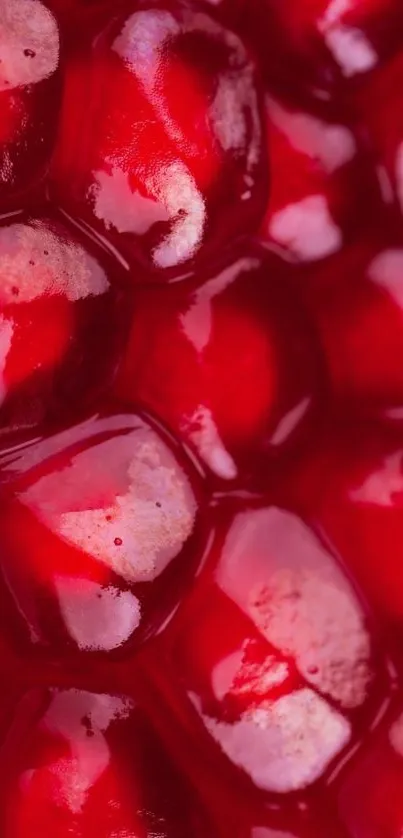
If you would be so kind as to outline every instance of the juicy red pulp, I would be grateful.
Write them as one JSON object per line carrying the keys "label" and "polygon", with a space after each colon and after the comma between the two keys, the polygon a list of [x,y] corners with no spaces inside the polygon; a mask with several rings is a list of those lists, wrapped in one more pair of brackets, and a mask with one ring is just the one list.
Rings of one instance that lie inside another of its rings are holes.
{"label": "juicy red pulp", "polygon": [[0,675],[0,834],[7,838],[209,838],[400,838],[403,828],[403,593],[401,555],[403,532],[403,122],[398,99],[403,82],[402,11],[398,0],[139,0],[0,0]]}

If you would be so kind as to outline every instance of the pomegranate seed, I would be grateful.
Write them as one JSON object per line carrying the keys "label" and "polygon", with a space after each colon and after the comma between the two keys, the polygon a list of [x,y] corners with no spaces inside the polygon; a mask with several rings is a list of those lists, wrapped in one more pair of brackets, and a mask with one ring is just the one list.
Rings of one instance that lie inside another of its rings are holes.
{"label": "pomegranate seed", "polygon": [[373,604],[387,620],[401,620],[403,613],[403,579],[400,568],[399,545],[403,524],[403,448],[401,431],[398,427],[386,429],[359,423],[345,428],[330,428],[321,440],[315,440],[315,450],[306,454],[296,476],[291,475],[291,495],[305,515],[320,528],[327,541],[331,543]]}
{"label": "pomegranate seed", "polygon": [[21,449],[2,462],[4,484],[0,516],[0,536],[3,547],[3,571],[5,584],[18,604],[31,640],[63,652],[78,650],[98,652],[118,649],[137,636],[143,639],[156,629],[172,608],[197,558],[195,526],[198,504],[189,477],[174,452],[154,429],[135,414],[98,417]]}
{"label": "pomegranate seed", "polygon": [[180,679],[205,730],[235,767],[241,770],[260,790],[284,794],[303,789],[319,779],[352,741],[357,710],[371,706],[371,714],[379,704],[377,668],[366,616],[351,586],[333,558],[301,520],[288,512],[275,507],[259,506],[239,511],[220,525],[212,551],[197,583],[171,624],[163,642],[174,672]]}
{"label": "pomegranate seed", "polygon": [[111,285],[101,252],[86,246],[61,223],[47,218],[28,218],[22,217],[0,226],[0,423],[4,426],[29,426],[54,413],[68,415],[71,399],[87,400],[105,386],[112,376],[124,334],[124,320],[120,290]]}
{"label": "pomegranate seed", "polygon": [[59,54],[60,46],[60,36],[57,22],[52,12],[41,0],[2,0],[0,30],[0,199],[4,201],[27,189],[46,171],[54,144],[60,95]]}
{"label": "pomegranate seed", "polygon": [[380,176],[386,203],[393,206],[397,215],[398,229],[400,230],[403,205],[403,119],[400,113],[400,109],[396,107],[396,100],[399,94],[403,80],[403,54],[399,51],[394,59],[387,64],[369,80],[367,84],[353,93],[351,100],[358,117],[367,132],[369,141],[373,151],[374,160]]}
{"label": "pomegranate seed", "polygon": [[183,838],[190,834],[196,838],[211,833],[193,790],[177,774],[141,710],[127,697],[97,694],[72,689],[68,690],[47,690],[30,697],[31,704],[36,704],[35,713],[21,740],[7,778],[8,796],[6,807],[2,812],[4,838],[35,838],[47,831],[54,838],[65,838],[78,834],[84,838],[109,838],[113,835],[163,835],[167,838]]}
{"label": "pomegranate seed", "polygon": [[316,261],[338,252],[346,242],[354,239],[358,231],[364,229],[372,215],[380,210],[380,195],[373,169],[357,136],[350,125],[330,120],[327,114],[321,117],[305,109],[289,105],[287,101],[270,97],[267,101],[268,135],[272,174],[271,189],[266,213],[261,232],[263,242],[280,245],[295,260],[306,262]]}
{"label": "pomegranate seed", "polygon": [[262,453],[280,449],[299,429],[302,421],[309,417],[317,396],[317,368],[310,331],[299,311],[288,300],[294,289],[287,287],[288,276],[287,267],[274,256],[261,257],[250,254],[239,257],[232,265],[209,277],[202,287],[181,283],[174,287],[142,289],[137,295],[129,345],[118,375],[116,390],[120,397],[131,402],[139,401],[165,420],[172,430],[188,442],[214,474],[225,480],[237,478],[238,470],[249,470],[255,457],[255,467],[260,463]]}
{"label": "pomegranate seed", "polygon": [[320,100],[370,76],[402,46],[402,9],[399,0],[301,0],[291,0],[286,4],[278,0],[262,0],[253,4],[253,15],[248,15],[250,32],[266,70],[269,80],[285,84],[296,98],[308,94]]}
{"label": "pomegranate seed", "polygon": [[159,275],[182,272],[201,255],[219,251],[235,237],[254,228],[263,213],[266,185],[266,172],[260,94],[256,84],[255,68],[238,37],[201,10],[191,13],[183,3],[147,3],[139,10],[110,24],[93,41],[91,48],[86,42],[75,46],[66,71],[65,92],[58,147],[53,170],[54,195],[61,205],[105,234],[130,263],[137,258]]}
{"label": "pomegranate seed", "polygon": [[403,246],[400,238],[380,236],[375,232],[372,238],[359,238],[349,247],[344,249],[330,261],[305,274],[303,289],[320,333],[324,349],[334,395],[344,405],[357,412],[385,416],[403,405],[403,377],[400,358],[403,347],[403,299],[400,292],[400,278],[403,267]]}

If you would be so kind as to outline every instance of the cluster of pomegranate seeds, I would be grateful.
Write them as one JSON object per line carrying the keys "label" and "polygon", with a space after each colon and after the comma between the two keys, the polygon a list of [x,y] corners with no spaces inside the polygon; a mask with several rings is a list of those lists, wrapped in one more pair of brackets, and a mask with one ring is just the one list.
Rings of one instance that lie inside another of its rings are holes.
{"label": "cluster of pomegranate seeds", "polygon": [[396,0],[0,0],[0,675],[0,834],[8,838],[189,838],[401,838],[403,828],[403,251],[403,10]]}

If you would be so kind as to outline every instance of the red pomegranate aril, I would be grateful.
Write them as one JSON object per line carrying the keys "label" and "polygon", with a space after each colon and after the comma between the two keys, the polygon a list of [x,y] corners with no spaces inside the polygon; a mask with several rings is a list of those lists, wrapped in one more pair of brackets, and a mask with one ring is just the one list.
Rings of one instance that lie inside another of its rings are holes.
{"label": "red pomegranate aril", "polygon": [[330,260],[306,272],[301,287],[321,337],[333,393],[337,401],[355,412],[385,417],[392,411],[403,406],[403,374],[401,360],[403,349],[403,298],[400,288],[403,271],[403,244],[400,239],[380,235],[376,229],[369,237],[361,237]]}
{"label": "red pomegranate aril", "polygon": [[194,792],[178,774],[172,762],[159,743],[142,710],[126,697],[90,693],[72,689],[68,690],[46,690],[34,696],[37,706],[29,727],[25,730],[3,783],[7,789],[7,796],[2,806],[3,838],[37,838],[46,832],[54,838],[86,838],[134,835],[149,838],[157,834],[169,838],[202,838],[213,833]]}
{"label": "red pomegranate aril", "polygon": [[384,185],[385,198],[390,204],[394,203],[398,218],[399,229],[401,229],[401,217],[403,210],[403,118],[400,108],[395,105],[399,101],[403,80],[403,54],[400,50],[396,56],[383,67],[364,85],[352,93],[351,104],[368,135],[368,140],[374,154],[374,162],[377,166]]}
{"label": "red pomegranate aril", "polygon": [[260,96],[254,67],[238,37],[207,15],[205,6],[193,10],[182,2],[147,3],[114,22],[93,40],[92,47],[85,43],[75,44],[66,71],[64,100],[57,151],[53,169],[53,197],[76,217],[83,218],[108,238],[131,264],[138,259],[159,276],[179,274],[201,257],[218,252],[232,243],[233,238],[255,229],[263,213],[266,190],[267,166]]}
{"label": "red pomegranate aril", "polygon": [[278,0],[263,0],[254,4],[254,14],[250,23],[251,36],[255,43],[267,72],[268,79],[285,83],[297,98],[305,91],[320,100],[344,89],[357,80],[365,79],[403,45],[402,25],[403,13],[399,0],[320,0],[291,0],[286,4]]}
{"label": "red pomegranate aril", "polygon": [[262,453],[273,453],[292,440],[309,417],[318,399],[319,377],[313,337],[296,301],[292,303],[293,286],[289,287],[290,269],[274,255],[260,256],[249,253],[238,258],[218,273],[207,274],[203,286],[181,283],[173,287],[149,287],[138,291],[135,297],[131,336],[117,379],[116,392],[122,398],[132,403],[140,402],[160,416],[175,433],[189,444],[209,469],[220,478],[229,480],[260,466]]}
{"label": "red pomegranate aril", "polygon": [[60,36],[57,22],[51,10],[40,0],[2,0],[0,30],[0,200],[5,201],[25,191],[45,173],[53,148],[55,138],[60,99],[60,79],[59,66]]}
{"label": "red pomegranate aril", "polygon": [[[364,716],[377,711],[383,671],[378,669],[366,616],[353,590],[332,556],[297,517],[276,507],[244,508],[221,524],[208,560],[191,591],[160,641],[169,664],[166,676],[172,682],[171,669],[179,679],[193,706],[194,729],[209,748],[208,734],[228,759],[262,791],[283,794],[304,789],[322,777],[334,760],[354,740],[357,715]],[[179,694],[172,701],[176,713],[189,715]]]}
{"label": "red pomegranate aril", "polygon": [[380,193],[376,178],[365,149],[348,123],[318,116],[302,106],[289,105],[288,101],[269,97],[267,102],[268,136],[271,165],[271,186],[266,215],[260,233],[262,240],[283,247],[292,258],[302,262],[316,261],[338,252],[346,241],[351,241],[375,213],[380,213],[381,207]]}
{"label": "red pomegranate aril", "polygon": [[156,630],[174,606],[198,559],[197,513],[199,505],[192,484],[193,478],[182,464],[179,451],[171,450],[164,438],[136,414],[99,416],[39,442],[18,449],[1,462],[3,485],[0,512],[1,565],[3,582],[18,607],[20,617],[8,629],[19,633],[23,641],[28,631],[30,642],[63,654],[76,651],[113,652],[129,642],[143,640]]}
{"label": "red pomegranate aril", "polygon": [[334,546],[346,566],[383,619],[394,624],[394,628],[399,630],[403,617],[403,578],[399,545],[403,537],[403,437],[399,428],[384,428],[351,423],[343,428],[330,429],[322,440],[316,439],[314,449],[306,452],[302,467],[290,479],[290,492],[298,506],[321,531],[328,542]]}
{"label": "red pomegranate aril", "polygon": [[85,241],[59,221],[44,217],[17,216],[0,226],[0,423],[3,427],[34,425],[52,415],[67,417],[76,401],[83,405],[104,390],[114,373],[127,326],[127,316],[120,289],[110,281],[110,261],[90,242]]}

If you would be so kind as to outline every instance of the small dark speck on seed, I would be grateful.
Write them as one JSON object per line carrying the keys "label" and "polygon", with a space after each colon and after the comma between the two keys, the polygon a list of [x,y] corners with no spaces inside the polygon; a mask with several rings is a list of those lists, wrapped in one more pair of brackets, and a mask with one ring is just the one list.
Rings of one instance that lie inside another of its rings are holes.
{"label": "small dark speck on seed", "polygon": [[47,250],[44,250],[43,252],[45,256],[49,255]]}
{"label": "small dark speck on seed", "polygon": [[114,544],[117,546],[121,546],[122,544],[123,543],[121,538],[117,537],[114,540]]}
{"label": "small dark speck on seed", "polygon": [[16,286],[12,286],[11,291],[11,292],[13,296],[18,296],[19,294],[19,288]]}
{"label": "small dark speck on seed", "polygon": [[91,738],[94,734],[94,730],[93,732],[91,721],[89,717],[90,716],[85,715],[82,719],[82,723],[86,731],[86,735]]}
{"label": "small dark speck on seed", "polygon": [[28,57],[32,58],[36,57],[36,53],[34,50],[27,48],[23,50],[25,56]]}
{"label": "small dark speck on seed", "polygon": [[161,508],[162,504],[160,502],[156,502],[156,507]]}
{"label": "small dark speck on seed", "polygon": [[34,260],[29,260],[29,265],[34,266],[35,264]]}

